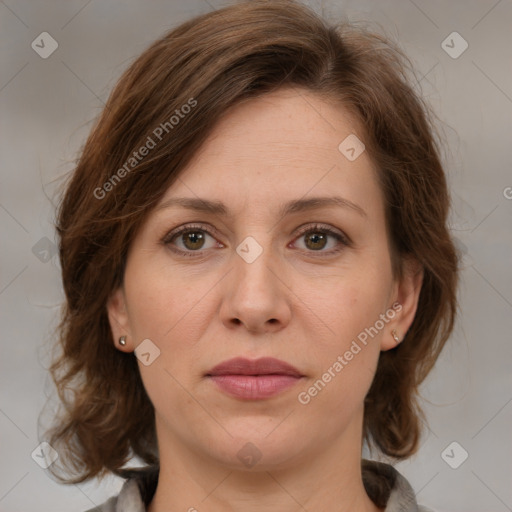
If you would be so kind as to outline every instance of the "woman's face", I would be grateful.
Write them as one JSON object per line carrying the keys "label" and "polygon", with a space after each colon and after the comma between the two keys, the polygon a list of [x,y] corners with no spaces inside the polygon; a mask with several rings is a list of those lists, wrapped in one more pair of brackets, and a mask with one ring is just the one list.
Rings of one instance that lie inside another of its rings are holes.
{"label": "woman's face", "polygon": [[[160,452],[187,453],[233,468],[258,464],[275,468],[307,460],[336,446],[359,452],[364,398],[372,382],[380,351],[391,349],[397,344],[390,333],[394,328],[402,339],[413,319],[420,283],[408,277],[401,282],[393,281],[382,197],[370,159],[352,134],[363,135],[344,110],[305,90],[283,89],[237,106],[224,117],[194,159],[165,194],[132,243],[128,256],[123,287],[114,293],[107,308],[115,340],[127,334],[126,351],[132,351],[145,340],[136,353],[143,383],[155,409]],[[286,362],[298,371],[291,375],[278,366],[230,366],[222,375],[211,370],[220,363],[240,357],[251,361],[266,357]]]}

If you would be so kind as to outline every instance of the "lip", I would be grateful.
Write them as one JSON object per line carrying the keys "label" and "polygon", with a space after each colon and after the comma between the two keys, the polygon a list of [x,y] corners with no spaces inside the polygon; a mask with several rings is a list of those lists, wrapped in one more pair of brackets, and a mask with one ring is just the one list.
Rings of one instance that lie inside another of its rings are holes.
{"label": "lip", "polygon": [[206,376],[233,375],[244,375],[248,376],[269,375],[284,375],[296,377],[304,376],[294,367],[284,361],[270,357],[263,357],[258,359],[252,360],[241,357],[237,357],[226,361],[217,365],[208,372]]}
{"label": "lip", "polygon": [[294,385],[304,377],[299,370],[286,362],[273,358],[265,357],[254,360],[238,357],[223,362],[213,368],[206,374],[223,392],[240,399],[259,400],[272,397],[280,393]]}

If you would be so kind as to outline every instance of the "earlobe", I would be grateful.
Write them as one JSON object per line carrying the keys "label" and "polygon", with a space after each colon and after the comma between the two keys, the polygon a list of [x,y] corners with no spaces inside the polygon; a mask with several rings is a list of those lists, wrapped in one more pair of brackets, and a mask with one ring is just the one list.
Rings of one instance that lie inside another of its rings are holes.
{"label": "earlobe", "polygon": [[115,346],[124,350],[128,349],[130,345],[128,340],[130,332],[129,331],[129,320],[126,305],[125,297],[123,288],[120,287],[112,293],[107,302],[107,310],[109,322]]}
{"label": "earlobe", "polygon": [[414,319],[417,309],[424,276],[424,270],[421,264],[416,260],[409,258],[404,263],[404,271],[401,280],[396,284],[395,291],[393,298],[393,307],[396,312],[395,318],[386,326],[389,332],[385,332],[382,338],[381,345],[381,350],[384,351],[394,348],[403,341]]}

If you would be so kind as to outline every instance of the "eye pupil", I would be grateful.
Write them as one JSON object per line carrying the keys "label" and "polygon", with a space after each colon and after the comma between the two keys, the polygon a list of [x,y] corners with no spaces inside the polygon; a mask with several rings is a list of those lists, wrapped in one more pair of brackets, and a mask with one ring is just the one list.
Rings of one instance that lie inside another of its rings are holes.
{"label": "eye pupil", "polygon": [[[313,233],[308,235],[307,236],[307,241],[306,243],[309,248],[316,249],[320,249],[324,248],[326,243],[326,239],[325,235],[320,235],[317,233]],[[322,245],[318,246],[310,247],[309,242],[313,242],[311,243],[316,244],[320,241]]]}
{"label": "eye pupil", "polygon": [[[183,235],[183,240],[186,247],[190,249],[197,249],[201,248],[204,242],[204,236],[202,233],[196,232],[189,232]],[[192,245],[193,246],[188,245],[189,241]]]}

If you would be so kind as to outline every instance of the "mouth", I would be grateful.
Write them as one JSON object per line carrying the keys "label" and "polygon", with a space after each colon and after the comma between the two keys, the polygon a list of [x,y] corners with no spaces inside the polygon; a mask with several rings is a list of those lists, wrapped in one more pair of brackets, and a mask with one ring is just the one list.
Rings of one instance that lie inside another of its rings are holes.
{"label": "mouth", "polygon": [[259,400],[269,398],[278,394],[298,383],[304,376],[301,372],[291,365],[278,359],[266,357],[255,360],[251,360],[239,357],[221,363],[210,370],[205,376],[213,381],[220,390],[233,397],[248,400]]}

